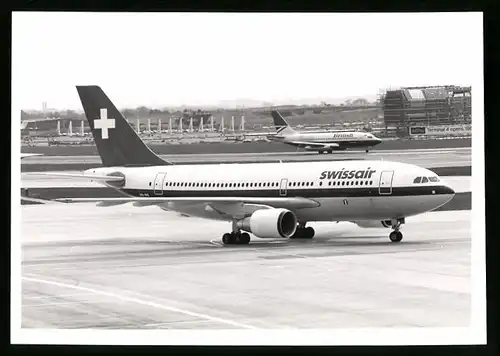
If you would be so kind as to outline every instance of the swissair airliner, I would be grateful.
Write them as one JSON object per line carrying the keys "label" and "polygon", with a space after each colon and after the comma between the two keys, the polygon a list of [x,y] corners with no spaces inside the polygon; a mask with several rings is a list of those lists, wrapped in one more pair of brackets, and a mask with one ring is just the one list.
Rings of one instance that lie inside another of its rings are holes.
{"label": "swissair airliner", "polygon": [[366,152],[371,148],[383,142],[371,133],[365,132],[358,132],[354,131],[350,132],[298,132],[293,129],[278,111],[272,111],[271,114],[273,118],[277,132],[277,134],[269,136],[269,139],[305,149],[311,151],[318,151],[319,155],[325,152],[331,153],[335,150],[345,150],[349,148],[365,148]]}
{"label": "swissair airliner", "polygon": [[124,198],[63,198],[59,202],[98,202],[98,206],[110,206],[132,202],[137,207],[154,205],[166,211],[175,211],[185,215],[232,222],[232,230],[221,237],[224,244],[249,244],[250,233],[259,238],[268,239],[312,239],[316,231],[306,223],[320,221],[351,221],[362,227],[379,227],[392,228],[389,237],[392,242],[400,242],[403,236],[400,230],[407,217],[433,210],[452,200],[455,192],[432,171],[416,166],[402,163],[383,161],[349,161],[237,164],[175,165],[163,160],[149,149],[137,135],[99,86],[77,86],[77,90],[96,144],[103,166],[80,173],[35,173],[88,179],[116,189],[124,194]]}

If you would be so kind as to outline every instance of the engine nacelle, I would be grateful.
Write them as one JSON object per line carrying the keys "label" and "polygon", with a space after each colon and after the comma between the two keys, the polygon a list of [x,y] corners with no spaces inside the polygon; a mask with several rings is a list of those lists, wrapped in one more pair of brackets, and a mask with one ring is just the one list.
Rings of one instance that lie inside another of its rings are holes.
{"label": "engine nacelle", "polygon": [[359,221],[351,221],[360,227],[365,228],[388,228],[392,227],[392,225],[391,220],[381,220],[383,221],[375,220],[363,220]]}
{"label": "engine nacelle", "polygon": [[252,215],[237,222],[237,227],[243,230],[251,233],[260,238],[290,238],[295,232],[297,228],[297,219],[294,213],[285,209],[263,209],[255,211]]}

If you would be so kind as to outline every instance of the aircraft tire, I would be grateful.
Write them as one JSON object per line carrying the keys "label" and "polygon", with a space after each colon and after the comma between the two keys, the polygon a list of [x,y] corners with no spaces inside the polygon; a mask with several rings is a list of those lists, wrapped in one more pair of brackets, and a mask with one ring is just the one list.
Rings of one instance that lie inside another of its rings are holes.
{"label": "aircraft tire", "polygon": [[396,243],[396,242],[400,242],[403,238],[403,234],[399,231],[392,231],[389,236],[390,241]]}
{"label": "aircraft tire", "polygon": [[250,236],[249,234],[245,232],[240,235],[240,243],[243,244],[249,244],[250,240]]}
{"label": "aircraft tire", "polygon": [[311,227],[307,227],[305,228],[297,228],[297,229],[294,235],[289,238],[293,239],[311,239],[314,237],[315,233],[314,229]]}
{"label": "aircraft tire", "polygon": [[222,242],[226,245],[231,244],[248,244],[250,241],[250,235],[247,233],[234,232],[232,233],[225,233],[222,238]]}
{"label": "aircraft tire", "polygon": [[308,239],[312,239],[314,236],[315,230],[310,226],[305,228],[303,234],[304,238]]}
{"label": "aircraft tire", "polygon": [[225,233],[222,238],[223,245],[224,243],[225,245],[234,243],[231,234],[227,233]]}

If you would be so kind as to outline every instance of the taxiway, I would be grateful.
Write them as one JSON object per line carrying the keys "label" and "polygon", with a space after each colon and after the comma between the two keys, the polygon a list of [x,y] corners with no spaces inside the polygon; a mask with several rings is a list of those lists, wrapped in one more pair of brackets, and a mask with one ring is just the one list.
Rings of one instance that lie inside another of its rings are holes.
{"label": "taxiway", "polygon": [[[207,154],[171,155],[161,155],[163,159],[170,162],[179,164],[184,163],[199,164],[208,163],[234,163],[257,162],[269,162],[312,161],[347,160],[357,159],[388,160],[408,163],[430,168],[435,167],[450,167],[471,165],[471,147],[467,148],[425,149],[408,150],[404,151],[398,150],[387,150],[373,151],[368,153],[357,151],[337,152],[330,154],[318,154],[314,152],[264,153]],[[47,165],[92,165],[97,166],[101,164],[100,156],[37,156],[26,158],[22,160],[22,166]]]}
{"label": "taxiway", "polygon": [[471,301],[470,278],[471,211],[434,212],[407,219],[404,229],[404,240],[398,244],[388,242],[388,229],[362,229],[350,223],[313,223],[318,236],[311,241],[253,239],[248,246],[222,246],[219,237],[229,228],[227,223],[181,217],[154,207],[135,208],[129,205],[98,209],[92,204],[54,204],[45,206],[30,205],[22,207],[22,326],[26,328],[109,328],[123,329],[188,328],[319,328],[437,326],[447,327],[468,325],[470,321]]}

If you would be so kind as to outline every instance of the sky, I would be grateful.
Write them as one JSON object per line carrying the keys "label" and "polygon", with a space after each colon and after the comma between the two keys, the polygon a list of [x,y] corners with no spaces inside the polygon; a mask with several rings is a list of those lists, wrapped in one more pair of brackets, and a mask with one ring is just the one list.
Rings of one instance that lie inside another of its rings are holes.
{"label": "sky", "polygon": [[389,87],[427,85],[473,85],[482,74],[482,13],[308,14],[122,13],[14,12],[12,20],[12,99],[22,109],[41,109],[44,101],[51,108],[81,110],[75,85],[99,85],[119,108],[145,106],[158,108],[185,105],[214,105],[245,99],[283,104],[304,100],[370,96],[374,98],[381,89]]}

